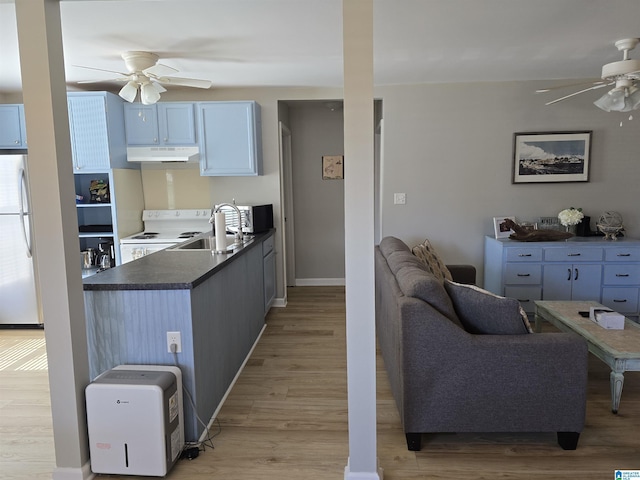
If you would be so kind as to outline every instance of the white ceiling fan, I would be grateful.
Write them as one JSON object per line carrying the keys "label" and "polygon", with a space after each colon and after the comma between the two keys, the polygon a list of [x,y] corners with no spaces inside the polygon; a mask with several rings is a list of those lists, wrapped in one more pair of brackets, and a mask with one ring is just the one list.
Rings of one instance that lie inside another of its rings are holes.
{"label": "white ceiling fan", "polygon": [[[626,112],[640,108],[640,60],[629,58],[629,53],[640,42],[638,38],[621,39],[614,43],[616,48],[623,53],[623,60],[606,64],[602,67],[601,80],[593,82],[589,82],[591,86],[548,102],[545,105],[550,105],[589,91],[611,86],[615,86],[593,103],[604,111]],[[587,84],[581,83],[536,90],[537,94],[563,88],[582,86]]]}
{"label": "white ceiling fan", "polygon": [[[128,51],[121,54],[126,66],[128,73],[119,72],[91,67],[81,66],[81,68],[85,68],[119,74],[121,77],[107,80],[112,81],[127,82],[119,92],[119,96],[131,103],[135,101],[139,88],[141,103],[148,105],[156,103],[160,98],[160,94],[166,91],[163,85],[173,85],[209,89],[212,81],[206,80],[169,76],[177,72],[174,68],[158,63],[159,57],[154,53],[139,51]],[[98,82],[91,80],[78,83],[93,83]]]}

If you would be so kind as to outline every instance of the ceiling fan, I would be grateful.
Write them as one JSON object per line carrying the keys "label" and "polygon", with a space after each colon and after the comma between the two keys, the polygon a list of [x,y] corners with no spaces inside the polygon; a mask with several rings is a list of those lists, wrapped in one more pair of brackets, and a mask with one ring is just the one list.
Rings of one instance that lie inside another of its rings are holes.
{"label": "ceiling fan", "polygon": [[[545,105],[550,105],[589,91],[611,86],[615,86],[593,103],[604,111],[626,112],[640,108],[640,60],[629,58],[629,53],[640,42],[638,38],[621,39],[614,43],[616,48],[623,53],[623,59],[603,65],[601,76],[602,80],[591,82],[591,86],[548,102]],[[587,84],[582,83],[536,90],[536,93],[541,93],[562,88],[582,86]]]}
{"label": "ceiling fan", "polygon": [[[85,68],[118,74],[122,76],[108,81],[127,82],[119,92],[119,96],[132,104],[135,100],[140,89],[140,102],[147,105],[156,103],[160,98],[160,94],[166,91],[163,85],[174,85],[207,89],[211,87],[211,81],[170,76],[178,71],[174,68],[158,63],[159,57],[154,53],[139,51],[128,51],[121,54],[128,72],[126,73],[90,67],[80,66]],[[93,83],[97,82],[92,80],[78,83]]]}

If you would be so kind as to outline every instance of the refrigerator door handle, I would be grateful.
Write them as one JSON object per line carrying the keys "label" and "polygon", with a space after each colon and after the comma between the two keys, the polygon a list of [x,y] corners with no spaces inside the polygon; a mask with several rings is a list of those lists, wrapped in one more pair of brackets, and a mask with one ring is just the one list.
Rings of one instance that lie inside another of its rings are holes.
{"label": "refrigerator door handle", "polygon": [[[28,258],[32,257],[31,241],[30,234],[28,237],[26,228],[25,219],[24,198],[25,198],[24,194],[27,189],[26,178],[26,174],[24,168],[19,169],[19,208],[20,220]],[[31,234],[31,228],[30,231]]]}

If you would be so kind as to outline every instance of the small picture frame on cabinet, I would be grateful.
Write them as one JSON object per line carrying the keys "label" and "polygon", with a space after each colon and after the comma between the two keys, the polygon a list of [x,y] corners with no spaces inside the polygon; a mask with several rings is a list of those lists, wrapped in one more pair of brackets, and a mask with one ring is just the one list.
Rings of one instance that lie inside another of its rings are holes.
{"label": "small picture frame on cabinet", "polygon": [[508,217],[502,216],[504,217],[493,217],[494,231],[496,239],[503,238],[508,238],[512,232],[504,223],[505,219],[509,219],[515,222],[515,216],[506,216]]}

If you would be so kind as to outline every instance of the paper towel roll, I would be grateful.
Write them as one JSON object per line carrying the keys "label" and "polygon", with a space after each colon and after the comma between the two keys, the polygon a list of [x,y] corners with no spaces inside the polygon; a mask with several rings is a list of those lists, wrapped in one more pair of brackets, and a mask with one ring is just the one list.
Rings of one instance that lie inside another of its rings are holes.
{"label": "paper towel roll", "polygon": [[216,251],[226,251],[227,246],[226,239],[226,217],[224,212],[218,212],[214,214],[215,218],[215,241]]}

